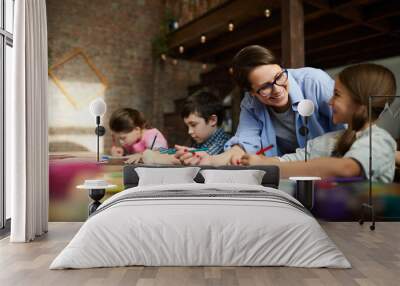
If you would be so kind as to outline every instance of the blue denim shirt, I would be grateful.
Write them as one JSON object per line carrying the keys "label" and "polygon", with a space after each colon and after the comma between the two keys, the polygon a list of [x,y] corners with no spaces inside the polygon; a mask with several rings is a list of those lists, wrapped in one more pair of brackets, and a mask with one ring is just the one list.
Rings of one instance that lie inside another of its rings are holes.
{"label": "blue denim shirt", "polygon": [[[289,91],[289,95],[291,102],[291,107],[295,113],[296,131],[296,135],[299,146],[303,148],[305,144],[305,138],[299,133],[299,129],[303,124],[303,117],[298,114],[297,107],[299,102],[304,99],[310,99],[314,103],[315,109],[313,114],[308,121],[309,133],[308,138],[311,139],[331,131],[342,129],[343,125],[334,125],[332,122],[332,111],[328,103],[333,94],[334,86],[334,82],[330,76],[322,70],[311,68],[301,68],[297,69],[288,69]],[[241,104],[241,110],[238,128],[235,135],[225,145],[225,150],[234,145],[240,145],[249,153],[255,153],[262,148],[272,144],[275,146],[264,154],[267,156],[279,156],[283,155],[276,143],[276,134],[267,107],[255,97],[246,92]]]}

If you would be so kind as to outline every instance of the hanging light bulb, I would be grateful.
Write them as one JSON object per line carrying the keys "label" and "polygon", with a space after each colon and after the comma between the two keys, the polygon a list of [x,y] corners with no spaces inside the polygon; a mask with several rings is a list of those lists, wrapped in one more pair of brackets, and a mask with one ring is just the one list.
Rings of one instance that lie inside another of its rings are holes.
{"label": "hanging light bulb", "polygon": [[206,37],[203,33],[203,36],[202,34],[200,40],[203,45],[206,41]]}
{"label": "hanging light bulb", "polygon": [[266,9],[265,11],[265,15],[268,19],[271,15],[271,10],[270,9]]}
{"label": "hanging light bulb", "polygon": [[234,71],[233,68],[234,67],[231,67],[229,68],[229,72],[232,76]]}
{"label": "hanging light bulb", "polygon": [[228,25],[228,29],[231,33],[233,31],[235,27],[234,28],[234,24],[231,20],[231,23],[230,21]]}
{"label": "hanging light bulb", "polygon": [[161,55],[161,59],[164,61],[166,61],[167,58],[165,54],[163,52]]}
{"label": "hanging light bulb", "polygon": [[182,45],[180,46],[179,47],[179,53],[183,54],[184,52],[184,46]]}
{"label": "hanging light bulb", "polygon": [[205,70],[207,69],[207,64],[205,63],[202,64],[202,69]]}
{"label": "hanging light bulb", "polygon": [[174,30],[175,28],[175,30],[179,28],[179,22],[175,20],[172,22],[172,26]]}
{"label": "hanging light bulb", "polygon": [[173,59],[172,62],[174,65],[177,65],[178,61],[177,59]]}

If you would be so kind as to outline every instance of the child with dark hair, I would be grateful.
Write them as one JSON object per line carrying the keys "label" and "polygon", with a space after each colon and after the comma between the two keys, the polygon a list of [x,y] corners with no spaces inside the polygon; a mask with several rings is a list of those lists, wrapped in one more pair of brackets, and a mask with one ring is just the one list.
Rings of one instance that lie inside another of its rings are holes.
{"label": "child with dark hair", "polygon": [[[200,149],[206,149],[206,153],[210,155],[214,155],[222,153],[224,150],[224,144],[231,138],[228,134],[224,132],[223,128],[221,127],[224,119],[224,109],[222,103],[213,93],[204,91],[188,97],[184,103],[181,113],[183,119],[188,128],[188,133],[191,137],[193,141],[191,148]],[[199,157],[201,155],[200,151],[196,153],[190,152],[190,148],[183,146],[176,146],[177,152],[176,157],[180,159],[182,163],[187,164]]]}
{"label": "child with dark hair", "polygon": [[156,150],[160,148],[167,148],[167,141],[161,132],[157,129],[150,126],[140,112],[134,109],[128,108],[122,108],[113,112],[109,121],[109,126],[113,133],[113,138],[117,139],[122,146],[113,146],[110,153],[114,156],[121,156],[130,154],[134,154],[125,162],[130,163],[137,163],[141,158],[141,154],[147,149],[151,149]]}

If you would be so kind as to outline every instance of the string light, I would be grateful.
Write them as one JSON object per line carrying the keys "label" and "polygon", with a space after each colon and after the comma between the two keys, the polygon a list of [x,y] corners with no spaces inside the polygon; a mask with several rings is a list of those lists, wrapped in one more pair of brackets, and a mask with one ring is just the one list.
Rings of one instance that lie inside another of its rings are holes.
{"label": "string light", "polygon": [[173,59],[172,62],[174,65],[177,65],[178,61],[177,59]]}
{"label": "string light", "polygon": [[232,76],[234,71],[233,68],[234,67],[231,67],[229,68],[229,72]]}
{"label": "string light", "polygon": [[234,29],[234,25],[232,21],[231,22],[230,21],[228,25],[228,29],[231,33]]}
{"label": "string light", "polygon": [[179,53],[183,54],[184,52],[184,46],[182,45],[180,46],[179,47]]}
{"label": "string light", "polygon": [[172,22],[172,26],[174,30],[175,28],[175,30],[179,28],[179,22],[175,20],[175,21]]}
{"label": "string light", "polygon": [[203,36],[202,34],[200,40],[203,45],[206,41],[206,37],[203,33]]}
{"label": "string light", "polygon": [[271,10],[270,9],[266,9],[265,11],[265,15],[268,19],[271,15]]}
{"label": "string light", "polygon": [[161,54],[161,59],[164,61],[166,61],[167,58],[165,54],[163,54],[165,53]]}
{"label": "string light", "polygon": [[207,64],[205,63],[202,64],[202,69],[205,70],[207,69]]}

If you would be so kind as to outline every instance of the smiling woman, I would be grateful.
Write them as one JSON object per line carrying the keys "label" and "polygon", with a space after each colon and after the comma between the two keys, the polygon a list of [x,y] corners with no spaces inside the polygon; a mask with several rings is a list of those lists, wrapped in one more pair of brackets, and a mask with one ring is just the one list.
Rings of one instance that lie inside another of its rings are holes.
{"label": "smiling woman", "polygon": [[333,81],[326,73],[321,70],[311,68],[289,69],[282,68],[272,53],[267,49],[260,46],[249,46],[240,51],[233,59],[234,78],[239,87],[246,93],[241,105],[241,114],[238,129],[235,136],[226,144],[226,150],[238,144],[242,150],[250,153],[254,153],[261,148],[272,144],[277,147],[269,151],[267,155],[280,155],[293,152],[297,147],[304,147],[304,138],[298,131],[303,122],[297,111],[297,104],[304,99],[310,99],[314,104],[317,110],[310,118],[310,137],[312,138],[340,128],[332,123],[332,114],[327,103],[333,94]]}
{"label": "smiling woman", "polygon": [[332,121],[332,112],[329,106],[329,101],[333,94],[334,82],[332,78],[322,70],[311,68],[287,69],[281,67],[273,54],[266,48],[254,45],[246,47],[237,53],[233,60],[233,72],[234,80],[245,94],[241,104],[240,119],[236,134],[225,145],[225,152],[216,156],[203,161],[209,164],[221,165],[229,163],[235,165],[241,164],[240,158],[246,153],[254,154],[258,151],[267,146],[273,145],[273,148],[264,153],[268,156],[276,156],[294,152],[298,148],[305,147],[305,139],[298,130],[303,126],[303,120],[297,110],[299,102],[305,99],[310,99],[315,107],[315,112],[308,118],[309,126],[309,138],[314,138],[331,131],[342,129],[343,125],[335,125]]}
{"label": "smiling woman", "polygon": [[[253,93],[259,100],[261,102],[278,112],[283,112],[289,109],[290,102],[288,94],[288,72],[286,69],[282,69],[279,65],[265,65],[254,68],[248,75],[249,82],[253,83],[251,88],[249,91]],[[270,80],[265,81],[266,77]]]}

